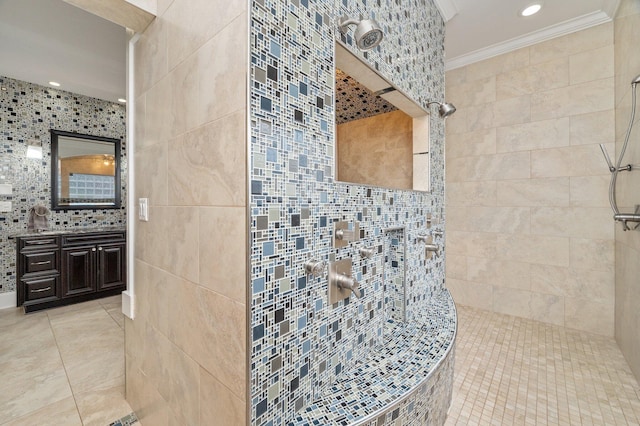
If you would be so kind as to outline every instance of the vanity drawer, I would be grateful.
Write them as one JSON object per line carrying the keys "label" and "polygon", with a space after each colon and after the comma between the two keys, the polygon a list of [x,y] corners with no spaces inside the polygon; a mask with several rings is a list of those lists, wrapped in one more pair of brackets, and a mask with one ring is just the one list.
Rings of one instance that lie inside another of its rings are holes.
{"label": "vanity drawer", "polygon": [[26,280],[23,281],[25,286],[25,301],[37,300],[47,298],[57,298],[57,289],[59,285],[59,275]]}
{"label": "vanity drawer", "polygon": [[20,238],[20,247],[21,251],[42,250],[53,249],[57,249],[59,246],[59,236],[50,236],[44,237],[40,236],[38,237],[24,237]]}
{"label": "vanity drawer", "polygon": [[56,271],[58,263],[58,250],[52,250],[50,251],[41,251],[30,253],[23,253],[24,273],[27,274],[49,271]]}

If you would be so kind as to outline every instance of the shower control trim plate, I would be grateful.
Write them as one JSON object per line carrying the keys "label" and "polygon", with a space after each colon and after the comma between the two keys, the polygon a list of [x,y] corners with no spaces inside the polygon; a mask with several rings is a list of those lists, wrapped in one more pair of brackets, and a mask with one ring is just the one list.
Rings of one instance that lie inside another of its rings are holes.
{"label": "shower control trim plate", "polygon": [[329,303],[332,305],[349,297],[352,293],[352,289],[340,285],[345,279],[353,281],[354,285],[353,293],[359,293],[357,281],[352,278],[352,262],[351,258],[344,259],[329,263],[328,295]]}

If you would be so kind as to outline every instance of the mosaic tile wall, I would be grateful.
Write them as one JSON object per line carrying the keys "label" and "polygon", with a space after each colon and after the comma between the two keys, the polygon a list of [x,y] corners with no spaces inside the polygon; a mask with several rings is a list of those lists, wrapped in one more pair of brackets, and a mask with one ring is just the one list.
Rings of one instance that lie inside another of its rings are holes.
{"label": "mosaic tile wall", "polygon": [[[334,53],[335,19],[342,15],[375,17],[387,34],[381,46],[365,54],[353,51],[400,89],[423,105],[434,99],[444,99],[443,48],[444,24],[432,0],[341,0],[334,2],[311,2],[307,0],[254,0],[251,12],[251,294],[251,402],[252,426],[291,424],[293,417],[370,350],[383,341],[385,317],[383,282],[385,229],[394,226],[406,226],[407,302],[406,309],[409,320],[443,290],[444,255],[426,261],[423,244],[416,242],[416,235],[444,228],[444,166],[443,158],[444,126],[434,109],[430,122],[432,156],[431,193],[383,189],[336,182],[334,178]],[[333,305],[327,303],[327,280],[306,275],[302,264],[308,258],[329,261],[352,257],[354,275],[361,284],[362,299],[350,298]],[[331,241],[334,221],[359,222],[361,239],[342,249],[333,249]],[[377,254],[368,260],[357,255],[360,247],[377,247]],[[347,37],[343,42],[352,47],[352,40]]]}
{"label": "mosaic tile wall", "polygon": [[[12,201],[12,210],[6,213],[0,212],[0,293],[15,290],[15,241],[8,239],[10,235],[26,230],[30,207],[39,204],[51,207],[50,192],[50,129],[54,129],[121,139],[122,146],[121,180],[122,184],[122,208],[117,210],[109,209],[53,211],[48,219],[50,228],[61,229],[71,229],[83,227],[125,226],[125,213],[127,170],[125,132],[125,106],[109,102],[0,76],[0,173],[0,183],[12,184],[14,193],[10,196],[0,194],[0,201]],[[43,147],[43,159],[39,160],[26,158],[27,141],[31,139],[40,139]]]}

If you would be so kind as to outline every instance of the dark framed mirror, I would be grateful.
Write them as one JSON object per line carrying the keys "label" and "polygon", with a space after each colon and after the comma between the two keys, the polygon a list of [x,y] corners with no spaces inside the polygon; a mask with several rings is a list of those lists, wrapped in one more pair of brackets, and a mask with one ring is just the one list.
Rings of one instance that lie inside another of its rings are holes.
{"label": "dark framed mirror", "polygon": [[53,210],[92,209],[111,209],[120,208],[121,204],[120,152],[121,148],[120,140],[116,139],[56,130],[51,129],[51,201]]}

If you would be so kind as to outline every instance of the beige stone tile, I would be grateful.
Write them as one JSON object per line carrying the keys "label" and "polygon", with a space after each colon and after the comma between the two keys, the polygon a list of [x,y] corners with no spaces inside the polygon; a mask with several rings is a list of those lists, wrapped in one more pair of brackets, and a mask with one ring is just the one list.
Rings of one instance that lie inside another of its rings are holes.
{"label": "beige stone tile", "polygon": [[615,135],[615,118],[614,109],[601,111],[578,115],[570,117],[570,133],[571,145],[582,145],[591,144],[610,143],[614,141]]}
{"label": "beige stone tile", "polygon": [[546,62],[554,59],[566,57],[577,53],[595,49],[613,44],[613,27],[612,23],[607,23],[593,27],[564,36],[559,37],[530,46],[530,60],[532,64]]}
{"label": "beige stone tile", "polygon": [[446,275],[447,279],[454,279],[465,280],[467,277],[467,258],[468,257],[454,254],[448,253],[445,259],[446,267]]}
{"label": "beige stone tile", "polygon": [[472,81],[475,79],[481,79],[507,72],[520,68],[528,67],[530,60],[530,48],[523,48],[495,57],[474,63],[467,66],[467,81]]}
{"label": "beige stone tile", "polygon": [[[245,378],[246,336],[244,332],[246,319],[245,305],[222,296],[205,288],[184,281],[181,287],[176,305],[181,306],[189,306],[191,309],[170,312],[170,339],[188,355],[226,386],[237,396],[244,395],[246,383]],[[218,343],[225,342],[224,346]]]}
{"label": "beige stone tile", "polygon": [[201,68],[199,55],[195,54],[188,57],[173,69],[169,77],[173,93],[171,97],[172,104],[169,109],[172,115],[171,136],[174,137],[197,127],[201,122],[202,111],[200,110],[201,104],[199,100],[202,95],[200,92],[198,72]]}
{"label": "beige stone tile", "polygon": [[494,312],[523,317],[528,318],[531,316],[531,291],[502,287],[494,287],[493,291],[492,308]]}
{"label": "beige stone tile", "polygon": [[446,238],[447,254],[456,254],[468,256],[474,256],[490,258],[495,257],[497,246],[497,238],[496,234],[479,232],[466,232],[454,230],[448,230],[446,234]]}
{"label": "beige stone tile", "polygon": [[223,3],[219,1],[203,0],[174,0],[163,16],[167,23],[168,51],[169,68],[172,69],[188,56],[193,53],[212,37],[228,25],[238,16],[247,10],[246,2]]}
{"label": "beige stone tile", "polygon": [[565,298],[565,325],[566,327],[606,336],[614,336],[614,324],[613,305],[598,303],[588,299],[580,298]]}
{"label": "beige stone tile", "polygon": [[609,206],[609,202],[608,195],[610,179],[607,175],[601,176],[574,176],[570,178],[570,205],[577,207],[605,207]]}
{"label": "beige stone tile", "polygon": [[571,236],[569,237],[596,239],[604,240],[609,239],[613,240],[613,224],[610,219],[611,214],[609,210],[605,208],[573,207],[534,207],[531,211],[531,234],[540,235]]}
{"label": "beige stone tile", "polygon": [[569,237],[530,235],[515,235],[499,234],[497,237],[497,258],[503,260],[512,260],[550,265],[563,266],[568,266],[569,262]]}
{"label": "beige stone tile", "polygon": [[614,48],[612,44],[600,48],[583,52],[569,56],[569,66],[570,84],[577,84],[600,79],[614,77]]}
{"label": "beige stone tile", "polygon": [[176,140],[169,148],[169,197],[170,203],[181,205],[201,205],[241,206],[245,204],[246,194],[245,125],[244,112],[237,112],[200,128]]}
{"label": "beige stone tile", "polygon": [[[45,312],[26,315],[18,313],[23,309],[8,309],[1,311],[3,324],[0,328],[0,362],[5,362],[20,358],[26,355],[30,355],[37,351],[55,348],[55,341]],[[28,334],[30,339],[23,339]]]}
{"label": "beige stone tile", "polygon": [[496,287],[504,287],[525,290],[530,290],[530,264],[526,262],[510,261],[472,257],[467,257],[467,280],[474,282],[484,283]]}
{"label": "beige stone tile", "polygon": [[148,263],[158,266],[175,275],[194,281],[198,281],[199,269],[198,249],[199,233],[199,210],[187,207],[171,207],[151,206],[149,213],[150,220],[146,222],[140,222],[137,227],[139,230],[138,239],[142,245],[138,251],[140,259]]}
{"label": "beige stone tile", "polygon": [[136,141],[136,149],[141,150],[148,147],[166,143],[169,141],[173,133],[172,129],[172,125],[174,121],[173,112],[168,106],[173,104],[173,98],[175,90],[171,87],[172,81],[171,74],[163,77],[160,81],[148,90],[145,95],[146,99],[145,115],[144,120],[144,139]]}
{"label": "beige stone tile", "polygon": [[167,144],[158,144],[141,150],[135,154],[136,184],[136,193],[138,198],[148,198],[150,205],[167,205],[168,201],[168,171]]}
{"label": "beige stone tile", "polygon": [[136,414],[140,424],[145,425],[169,426],[168,408],[168,404],[150,384],[143,374],[137,368],[133,367],[134,362],[132,357],[127,357],[127,377],[126,390],[127,400]]}
{"label": "beige stone tile", "polygon": [[476,79],[470,82],[457,84],[457,85],[448,85],[447,96],[448,101],[454,103],[458,107],[478,105],[482,105],[496,101],[496,79],[494,75],[483,79]]}
{"label": "beige stone tile", "polygon": [[123,385],[110,388],[76,394],[75,398],[80,415],[84,426],[104,426],[131,413],[131,408],[125,399],[125,389]]}
{"label": "beige stone tile", "polygon": [[613,275],[609,272],[590,269],[585,265],[581,265],[581,267],[561,267],[535,264],[531,266],[531,276],[532,290],[536,292],[574,298],[583,298],[587,297],[593,302],[608,304],[613,308],[614,290]]}
{"label": "beige stone tile", "polygon": [[[22,307],[17,307],[15,308],[0,309],[0,330],[4,327],[24,324],[29,321],[33,321],[39,323],[46,324],[47,318],[46,311],[34,312],[26,316]],[[43,326],[37,326],[36,327],[40,328]],[[10,331],[10,328],[6,329]]]}
{"label": "beige stone tile", "polygon": [[[495,127],[494,110],[494,103],[476,106],[470,106],[462,107],[465,113],[464,117],[466,122],[465,125],[465,129],[461,132],[470,132]],[[452,117],[453,117],[458,113],[456,112]]]}
{"label": "beige stone tile", "polygon": [[468,125],[468,121],[469,109],[472,107],[462,107],[457,109],[456,113],[448,117],[445,121],[445,127],[446,139],[452,135],[461,133],[465,133],[469,131]]}
{"label": "beige stone tile", "polygon": [[447,218],[447,225],[457,230],[470,232],[481,229],[485,232],[496,233],[529,233],[530,227],[530,212],[529,208],[512,207],[489,207],[477,206],[472,209],[450,209]]}
{"label": "beige stone tile", "polygon": [[479,182],[452,182],[447,184],[446,199],[447,206],[496,206],[496,181],[481,181]]}
{"label": "beige stone tile", "polygon": [[[531,151],[531,177],[589,176],[606,175],[607,171],[600,149],[598,145],[582,145],[562,148]],[[612,153],[613,144],[606,144],[607,149]]]}
{"label": "beige stone tile", "polygon": [[[616,20],[620,19],[628,16],[632,16],[640,14],[640,5],[636,2],[632,0],[625,0],[621,1],[615,16]],[[616,25],[618,22],[616,21]]]}
{"label": "beige stone tile", "polygon": [[563,326],[564,324],[564,298],[560,296],[554,295],[535,293],[531,293],[531,319],[547,323]]}
{"label": "beige stone tile", "polygon": [[531,120],[533,121],[584,114],[593,112],[609,110],[614,107],[614,78],[606,78],[598,80],[573,85],[541,92],[537,92],[531,95]]}
{"label": "beige stone tile", "polygon": [[575,268],[589,269],[613,273],[615,264],[615,249],[613,239],[602,240],[598,240],[583,238],[571,238],[570,243],[570,265]]}
{"label": "beige stone tile", "polygon": [[479,308],[480,309],[490,310],[492,305],[492,294],[494,290],[492,286],[488,285],[461,280],[452,279],[448,279],[446,285],[448,290],[450,291],[455,303]]}
{"label": "beige stone tile", "polygon": [[455,158],[447,161],[446,178],[447,182],[476,181],[518,179],[523,179],[531,177],[530,173],[531,165],[531,158],[529,152],[516,152],[518,153],[499,154],[474,157]]}
{"label": "beige stone tile", "polygon": [[446,89],[447,95],[449,92],[449,87],[462,84],[466,82],[467,70],[466,66],[458,68],[446,71],[445,78],[446,85]]}
{"label": "beige stone tile", "polygon": [[68,377],[69,383],[74,394],[118,386],[122,386],[125,382],[124,369],[124,350],[123,345],[121,342],[119,347],[114,347],[96,354],[91,358],[87,358],[79,359],[71,356],[68,361],[63,358]]}
{"label": "beige stone tile", "polygon": [[0,369],[3,373],[3,382],[0,386],[0,422],[4,423],[18,419],[54,403],[64,400],[72,395],[66,375],[56,351],[54,350],[48,353],[40,352],[27,357],[0,364]]}
{"label": "beige stone tile", "polygon": [[569,83],[569,60],[566,58],[559,58],[550,61],[526,67],[520,68],[498,75],[496,83],[497,99],[504,99],[526,95],[541,91],[567,86]]}
{"label": "beige stone tile", "polygon": [[225,116],[231,112],[246,110],[247,101],[246,96],[248,73],[248,65],[247,44],[248,31],[242,31],[247,25],[247,18],[245,12],[236,18],[226,27],[218,33],[201,48],[198,52],[201,68],[198,74],[199,78],[200,104],[198,109],[204,112],[200,123],[206,123]]}
{"label": "beige stone tile", "polygon": [[151,87],[155,85],[168,72],[167,57],[167,45],[165,20],[161,19],[155,19],[147,28],[143,33],[136,45],[135,52],[135,62],[137,71],[135,74],[135,83],[136,97],[145,92]]}
{"label": "beige stone tile", "polygon": [[133,128],[134,134],[135,146],[128,145],[128,155],[130,159],[143,147],[146,140],[146,94],[144,93],[135,98],[133,102],[129,104],[133,106],[136,119],[134,129]]}
{"label": "beige stone tile", "polygon": [[497,205],[502,206],[565,206],[569,205],[570,193],[570,183],[569,178],[537,178],[533,179],[497,181]]}
{"label": "beige stone tile", "polygon": [[497,127],[514,125],[531,121],[531,97],[527,95],[496,101],[493,105],[493,124]]}
{"label": "beige stone tile", "polygon": [[445,145],[447,159],[454,158],[483,155],[496,154],[496,128],[476,130],[472,132],[452,134],[447,137],[447,141]]}
{"label": "beige stone tile", "polygon": [[499,127],[496,132],[496,151],[500,153],[503,152],[510,152],[549,148],[565,147],[570,145],[569,118],[560,118],[520,124],[504,127]]}
{"label": "beige stone tile", "polygon": [[60,425],[71,426],[82,426],[83,424],[78,413],[74,397],[70,396],[69,397],[45,406],[17,419],[1,424],[9,426],[56,426]]}
{"label": "beige stone tile", "polygon": [[235,396],[232,392],[205,370],[201,368],[200,373],[200,424],[204,425],[216,422],[220,424],[231,425],[238,425],[247,423],[246,415],[245,401]]}
{"label": "beige stone tile", "polygon": [[202,208],[200,216],[200,232],[207,237],[200,239],[200,283],[204,286],[239,302],[244,303],[246,299],[247,249],[246,236],[247,230],[246,209],[241,207],[235,208]]}

